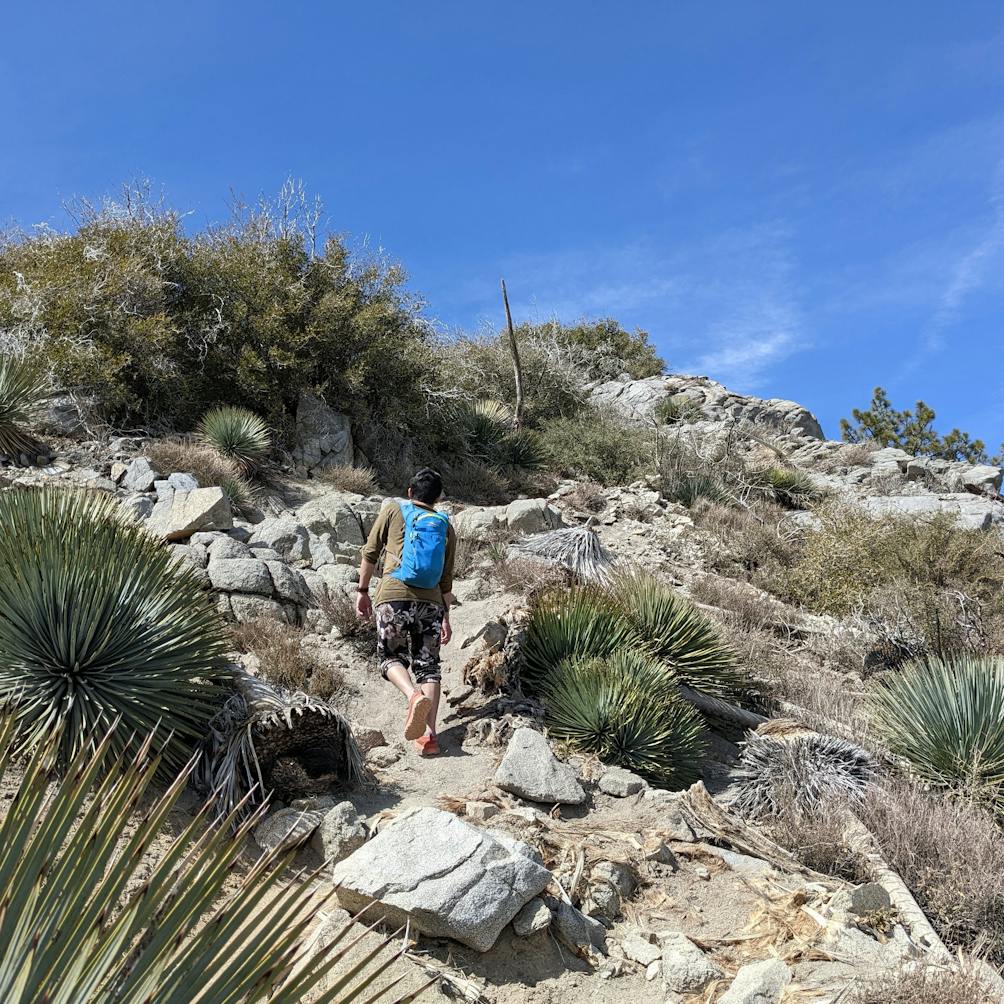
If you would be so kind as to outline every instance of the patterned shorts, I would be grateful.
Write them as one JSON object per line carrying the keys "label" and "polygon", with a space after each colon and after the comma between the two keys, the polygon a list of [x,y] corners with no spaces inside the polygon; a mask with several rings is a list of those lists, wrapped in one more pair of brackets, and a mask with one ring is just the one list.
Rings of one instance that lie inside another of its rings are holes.
{"label": "patterned shorts", "polygon": [[443,607],[431,602],[406,600],[379,603],[375,608],[377,631],[377,651],[382,676],[386,679],[389,665],[399,663],[410,669],[416,683],[440,681],[440,650],[443,615]]}

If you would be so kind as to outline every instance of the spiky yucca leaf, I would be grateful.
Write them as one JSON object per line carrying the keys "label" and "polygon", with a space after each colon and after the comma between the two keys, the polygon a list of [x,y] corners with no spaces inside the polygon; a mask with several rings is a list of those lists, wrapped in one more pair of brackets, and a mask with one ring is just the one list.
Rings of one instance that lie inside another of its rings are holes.
{"label": "spiky yucca leaf", "polygon": [[37,451],[37,444],[31,437],[26,427],[30,425],[36,414],[46,391],[46,381],[38,369],[28,362],[9,355],[0,355],[0,453],[16,458],[20,453]]}
{"label": "spiky yucca leaf", "polygon": [[1004,810],[1004,658],[996,656],[978,658],[960,655],[949,658],[916,661],[880,679],[869,697],[874,726],[891,751],[909,761],[920,778],[936,786],[965,791]]}
{"label": "spiky yucca leaf", "polygon": [[734,654],[720,637],[711,620],[705,616],[687,599],[666,583],[646,573],[635,571],[620,574],[612,584],[611,591],[625,620],[631,627],[638,646],[667,663],[680,681],[706,694],[722,697],[737,697],[748,690],[749,680],[737,664]]}
{"label": "spiky yucca leaf", "polygon": [[223,628],[203,589],[190,570],[182,567],[140,527],[123,520],[113,498],[71,490],[51,489],[16,489],[0,494],[0,701],[12,705],[24,741],[34,745],[60,727],[65,760],[121,715],[126,726],[110,740],[116,755],[123,755],[130,733],[142,735],[159,726],[170,737],[164,748],[164,763],[174,771],[182,766],[217,708],[220,682],[229,677],[223,660],[227,645]]}
{"label": "spiky yucca leaf", "polygon": [[565,527],[529,536],[512,545],[513,550],[554,562],[568,569],[581,581],[603,584],[609,581],[612,559],[592,527],[586,526]]}
{"label": "spiky yucca leaf", "polygon": [[494,466],[502,468],[514,468],[525,471],[539,471],[548,464],[549,454],[537,433],[527,428],[517,430],[510,430],[496,442],[488,458]]}
{"label": "spiky yucca leaf", "polygon": [[823,498],[824,492],[816,484],[810,475],[801,470],[782,466],[771,466],[760,475],[774,501],[788,508],[803,509]]}
{"label": "spiky yucca leaf", "polygon": [[[60,784],[52,785],[52,773],[63,745],[58,731],[34,751],[0,825],[0,875],[6,907],[0,912],[0,999],[7,1004],[235,1004],[297,1004],[326,977],[330,984],[315,997],[316,1004],[373,999],[373,985],[395,958],[376,959],[387,943],[381,939],[346,961],[360,927],[351,923],[339,930],[325,951],[315,952],[307,937],[325,903],[313,903],[312,883],[282,884],[288,859],[268,853],[249,869],[236,868],[255,816],[231,834],[229,827],[209,828],[209,804],[153,858],[152,848],[186,784],[191,764],[160,794],[145,802],[141,819],[136,812],[160,763],[147,739],[119,772],[102,770],[104,755],[117,745],[114,728],[90,748],[80,748]],[[13,767],[16,727],[9,718],[0,727],[0,776]]]}
{"label": "spiky yucca leaf", "polygon": [[619,610],[608,594],[596,587],[577,587],[568,592],[553,592],[541,597],[533,607],[527,626],[522,649],[522,679],[530,691],[536,690],[564,660],[590,656],[609,656],[630,642],[632,635]]}
{"label": "spiky yucca leaf", "polygon": [[701,718],[676,692],[664,667],[651,657],[623,649],[607,658],[591,658],[565,661],[546,680],[542,688],[549,733],[584,751],[597,754],[604,762],[622,766],[663,787],[683,787],[696,780],[705,745]]}
{"label": "spiky yucca leaf", "polygon": [[457,411],[457,420],[465,430],[469,449],[472,455],[497,469],[512,468],[527,471],[539,470],[545,466],[549,457],[538,435],[531,430],[513,428],[514,415],[510,407],[501,402],[489,398],[461,404]]}
{"label": "spiky yucca leaf", "polygon": [[271,441],[269,429],[265,421],[246,408],[235,406],[221,406],[206,413],[199,423],[197,431],[200,438],[239,465],[245,473],[251,473],[266,457],[270,449]]}
{"label": "spiky yucca leaf", "polygon": [[803,732],[792,736],[751,734],[745,742],[739,766],[734,772],[737,784],[736,796],[730,807],[748,817],[773,816],[789,808],[802,812],[815,811],[836,799],[852,801],[861,797],[870,782],[876,777],[877,767],[872,757],[863,749],[842,739],[811,732]]}

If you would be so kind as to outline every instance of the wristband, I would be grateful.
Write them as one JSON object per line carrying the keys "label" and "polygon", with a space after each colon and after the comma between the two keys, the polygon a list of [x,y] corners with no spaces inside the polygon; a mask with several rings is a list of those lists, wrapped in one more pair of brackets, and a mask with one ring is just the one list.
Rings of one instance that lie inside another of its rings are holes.
{"label": "wristband", "polygon": [[361,587],[357,586],[355,590],[359,593],[363,593],[368,594],[370,590],[369,591],[369,587]]}

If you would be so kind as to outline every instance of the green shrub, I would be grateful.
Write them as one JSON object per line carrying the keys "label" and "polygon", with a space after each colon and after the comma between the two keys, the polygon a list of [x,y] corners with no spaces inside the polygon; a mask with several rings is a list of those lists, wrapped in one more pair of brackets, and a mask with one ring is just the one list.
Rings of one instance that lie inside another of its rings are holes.
{"label": "green shrub", "polygon": [[173,771],[182,767],[216,709],[220,684],[227,679],[224,630],[204,591],[191,572],[172,563],[170,554],[140,527],[122,520],[113,499],[73,491],[14,489],[0,496],[0,627],[0,701],[10,702],[26,743],[37,745],[62,724],[63,756],[68,762],[79,748],[91,747],[107,724],[121,717],[124,725],[110,741],[119,757],[154,725],[165,731],[164,762]]}
{"label": "green shrub", "polygon": [[532,430],[524,428],[513,429],[513,411],[506,405],[493,399],[482,399],[457,407],[457,421],[466,441],[468,455],[474,460],[484,463],[504,476],[509,473],[538,471],[545,467],[549,459],[537,434]]}
{"label": "green shrub", "polygon": [[760,474],[770,498],[786,508],[793,509],[806,509],[823,498],[824,493],[806,472],[793,468],[781,466],[771,466]]}
{"label": "green shrub", "polygon": [[932,653],[945,654],[960,650],[978,653],[1001,644],[1001,622],[1004,617],[1004,558],[994,535],[960,526],[948,513],[923,519],[891,516],[874,517],[855,508],[830,506],[817,510],[822,528],[806,534],[791,568],[777,576],[772,588],[790,600],[827,614],[844,615],[862,610],[880,622],[892,620],[913,635],[922,638]]}
{"label": "green shrub", "polygon": [[612,594],[622,617],[630,626],[637,645],[669,666],[679,681],[710,695],[735,698],[748,690],[748,679],[737,665],[735,655],[722,641],[712,621],[703,614],[685,597],[668,584],[646,573],[633,572],[620,575],[612,586]]}
{"label": "green shrub", "polygon": [[217,827],[207,827],[206,811],[158,847],[191,772],[190,764],[162,795],[148,791],[160,761],[155,740],[138,743],[136,757],[108,773],[102,755],[126,744],[112,732],[93,735],[93,748],[79,748],[62,781],[52,784],[59,749],[76,744],[62,739],[58,726],[25,765],[16,759],[15,730],[9,718],[0,728],[0,772],[23,771],[0,825],[0,877],[10,908],[0,918],[0,998],[7,1004],[37,1004],[42,1001],[78,1004],[185,1004],[196,999],[203,1004],[297,1004],[326,978],[346,981],[337,1001],[374,1000],[374,984],[388,964],[375,961],[383,940],[346,960],[361,930],[351,921],[334,934],[328,951],[319,951],[305,932],[325,918],[311,902],[311,885],[285,882],[288,858],[269,852],[251,869],[240,860],[257,816],[238,826],[232,817]]}
{"label": "green shrub", "polygon": [[544,448],[553,457],[557,472],[566,477],[587,478],[603,485],[623,485],[654,469],[655,440],[650,432],[627,424],[604,412],[589,408],[572,417],[552,419],[541,427],[540,434]]}
{"label": "green shrub", "polygon": [[971,658],[961,657],[913,662],[901,670],[881,676],[870,695],[874,727],[892,752],[907,759],[917,776],[930,784],[961,791],[1004,808],[1004,658]]}
{"label": "green shrub", "polygon": [[199,421],[197,432],[200,439],[238,466],[242,472],[249,474],[258,468],[268,455],[271,447],[271,437],[267,424],[257,415],[245,408],[232,406],[220,406],[209,411]]}
{"label": "green shrub", "polygon": [[362,423],[388,419],[411,434],[425,429],[426,391],[435,378],[429,327],[419,322],[419,305],[403,288],[405,276],[399,267],[351,253],[342,238],[331,236],[315,248],[314,210],[288,185],[274,203],[239,209],[228,223],[189,236],[178,214],[132,190],[121,203],[76,207],[77,227],[71,234],[42,231],[15,235],[0,246],[0,328],[22,331],[32,353],[46,357],[60,386],[72,387],[91,402],[96,417],[117,426],[141,424],[189,430],[195,417],[223,401],[248,407],[280,428],[285,417],[294,414],[300,394],[307,389],[321,394]]}
{"label": "green shrub", "polygon": [[666,425],[683,424],[698,421],[703,417],[700,407],[695,402],[683,395],[678,394],[665,396],[656,405],[651,415],[658,423]]}
{"label": "green shrub", "polygon": [[681,788],[697,779],[705,744],[701,720],[694,710],[675,694],[664,666],[640,653],[623,650],[609,657],[566,661],[548,676],[542,691],[549,733],[585,752],[597,754],[604,762],[625,767],[659,786]]}
{"label": "green shrub", "polygon": [[0,453],[16,459],[21,453],[36,453],[36,445],[28,430],[36,415],[46,390],[46,381],[40,372],[29,363],[9,355],[0,354]]}

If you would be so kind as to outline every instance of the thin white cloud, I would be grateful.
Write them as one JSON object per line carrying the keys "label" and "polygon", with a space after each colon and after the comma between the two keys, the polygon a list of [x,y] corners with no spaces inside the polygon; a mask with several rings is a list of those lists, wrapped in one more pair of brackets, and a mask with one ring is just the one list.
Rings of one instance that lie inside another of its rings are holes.
{"label": "thin white cloud", "polygon": [[[677,243],[671,252],[658,251],[652,241],[638,241],[613,247],[565,249],[548,254],[514,256],[500,264],[517,317],[541,321],[553,318],[569,321],[584,317],[613,316],[628,328],[645,328],[673,370],[703,373],[744,391],[762,386],[773,366],[806,345],[789,247],[790,234],[786,226],[777,222],[726,232],[687,244]],[[474,308],[474,326],[501,321],[495,284],[486,278],[468,282],[460,295]]]}

